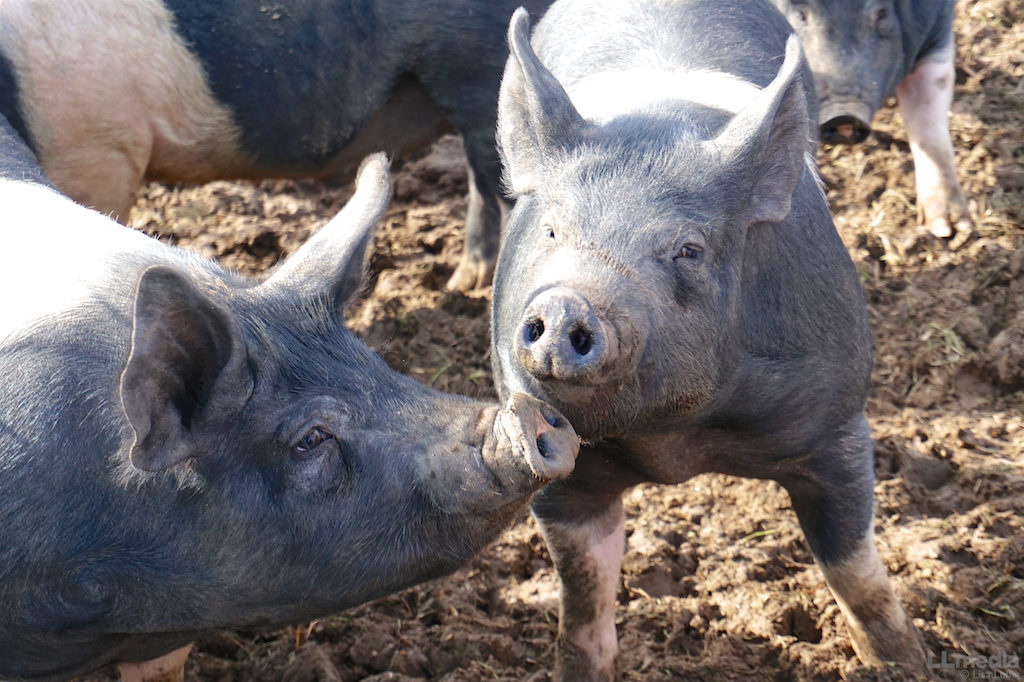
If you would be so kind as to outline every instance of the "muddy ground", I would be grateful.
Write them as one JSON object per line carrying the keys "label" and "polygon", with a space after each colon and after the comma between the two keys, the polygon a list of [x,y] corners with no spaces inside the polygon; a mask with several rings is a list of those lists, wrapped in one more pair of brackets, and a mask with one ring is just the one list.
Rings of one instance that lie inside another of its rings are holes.
{"label": "muddy ground", "polygon": [[[1021,679],[1013,656],[1024,658],[1024,230],[1024,8],[1018,0],[959,1],[957,9],[957,89],[951,122],[959,169],[976,221],[976,232],[955,250],[921,233],[916,223],[912,159],[894,102],[877,115],[877,133],[859,148],[822,149],[818,157],[836,224],[861,273],[874,327],[876,360],[868,412],[877,442],[877,529],[880,552],[911,615],[935,655],[1004,656],[998,667],[932,671],[954,679]],[[854,656],[844,621],[807,549],[786,495],[776,484],[705,475],[680,486],[641,486],[626,494],[628,544],[617,613],[622,677],[626,680],[809,679],[893,679],[898,671],[863,669]],[[311,624],[306,642],[296,647],[294,630],[224,632],[201,640],[186,669],[192,681],[548,680],[557,622],[555,577],[536,525],[526,517],[457,574]],[[460,255],[466,181],[459,141],[451,136],[395,174],[396,197],[376,236],[369,292],[351,309],[350,326],[397,369],[437,388],[482,397],[493,396],[488,351],[489,289],[466,295],[442,291]],[[249,273],[259,273],[293,249],[340,207],[349,191],[326,183],[273,181],[256,184],[219,182],[200,187],[147,186],[134,211],[132,225]]]}

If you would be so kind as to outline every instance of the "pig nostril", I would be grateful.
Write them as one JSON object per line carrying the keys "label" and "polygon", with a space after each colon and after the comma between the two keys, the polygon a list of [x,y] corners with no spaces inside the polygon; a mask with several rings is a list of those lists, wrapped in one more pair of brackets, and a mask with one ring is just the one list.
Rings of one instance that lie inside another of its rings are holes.
{"label": "pig nostril", "polygon": [[581,356],[588,354],[593,345],[593,339],[591,334],[584,326],[576,326],[570,333],[570,342],[574,350]]}
{"label": "pig nostril", "polygon": [[820,130],[822,141],[828,144],[859,144],[867,138],[870,132],[870,127],[854,116],[842,115],[833,118],[821,126]]}
{"label": "pig nostril", "polygon": [[543,321],[539,319],[537,319],[528,323],[527,328],[527,337],[530,342],[535,342],[544,334],[545,328]]}

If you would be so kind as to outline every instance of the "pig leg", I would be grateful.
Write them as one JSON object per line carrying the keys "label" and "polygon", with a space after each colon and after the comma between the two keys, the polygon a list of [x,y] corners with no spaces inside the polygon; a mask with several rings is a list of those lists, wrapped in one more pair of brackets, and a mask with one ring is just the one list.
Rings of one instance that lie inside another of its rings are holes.
{"label": "pig leg", "polygon": [[897,95],[901,114],[905,122],[915,165],[919,223],[925,225],[933,235],[942,238],[951,237],[955,230],[965,237],[973,230],[965,198],[957,178],[954,153],[949,130],[948,112],[952,101],[954,81],[953,53],[951,49],[939,59],[929,59],[918,63],[898,86]]}
{"label": "pig leg", "polygon": [[793,505],[812,551],[823,571],[826,581],[848,621],[854,649],[864,665],[876,667],[888,662],[898,662],[924,670],[924,652],[919,635],[894,593],[885,567],[881,562],[873,541],[873,446],[867,424],[862,418],[831,446],[817,453],[804,463],[801,474],[783,483],[790,493]]}
{"label": "pig leg", "polygon": [[140,147],[128,145],[132,151],[123,151],[113,146],[101,148],[71,148],[48,157],[42,163],[45,173],[57,189],[80,204],[94,209],[123,223],[127,223],[129,213],[134,201],[134,192],[141,182],[149,154],[149,144]]}
{"label": "pig leg", "polygon": [[121,664],[118,667],[121,682],[182,682],[184,678],[184,666],[192,646],[190,644],[155,659],[141,663]]}
{"label": "pig leg", "polygon": [[560,609],[554,680],[561,682],[583,681],[604,682],[614,680],[617,643],[614,615],[624,543],[623,511],[619,493],[591,494],[579,487],[574,490],[567,486],[548,486],[534,498],[533,509],[560,578]]}
{"label": "pig leg", "polygon": [[464,292],[489,285],[492,279],[496,261],[502,221],[500,179],[500,166],[494,148],[493,131],[489,131],[489,145],[477,139],[478,135],[464,133],[463,138],[469,167],[468,180],[469,188],[463,254],[458,266],[446,285],[446,289]]}

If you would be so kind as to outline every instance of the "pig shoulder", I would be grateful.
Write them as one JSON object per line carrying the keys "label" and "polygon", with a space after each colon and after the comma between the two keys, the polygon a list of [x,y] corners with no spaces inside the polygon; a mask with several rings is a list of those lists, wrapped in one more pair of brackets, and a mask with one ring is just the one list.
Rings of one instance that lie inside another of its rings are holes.
{"label": "pig shoulder", "polygon": [[953,0],[898,0],[897,5],[904,48],[905,72],[910,72],[919,61],[946,58],[953,47],[952,25],[954,6]]}

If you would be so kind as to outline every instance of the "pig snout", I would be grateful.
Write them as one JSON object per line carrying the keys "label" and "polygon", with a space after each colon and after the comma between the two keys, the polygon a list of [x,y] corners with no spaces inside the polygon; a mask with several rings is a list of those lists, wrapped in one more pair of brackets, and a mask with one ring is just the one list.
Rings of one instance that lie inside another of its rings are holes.
{"label": "pig snout", "polygon": [[577,291],[563,286],[541,292],[527,306],[516,341],[518,359],[523,368],[537,379],[584,380],[593,375],[604,362],[608,352],[609,336],[587,298]]}
{"label": "pig snout", "polygon": [[855,100],[830,103],[823,103],[819,114],[821,140],[827,144],[858,144],[866,140],[871,131],[870,122],[873,116],[872,109],[862,102]]}
{"label": "pig snout", "polygon": [[565,478],[572,472],[579,449],[579,438],[567,419],[547,404],[523,393],[515,393],[498,413],[494,425],[495,436],[500,440],[506,440],[511,446],[513,456],[511,460],[515,468],[524,473],[528,470],[540,483]]}

